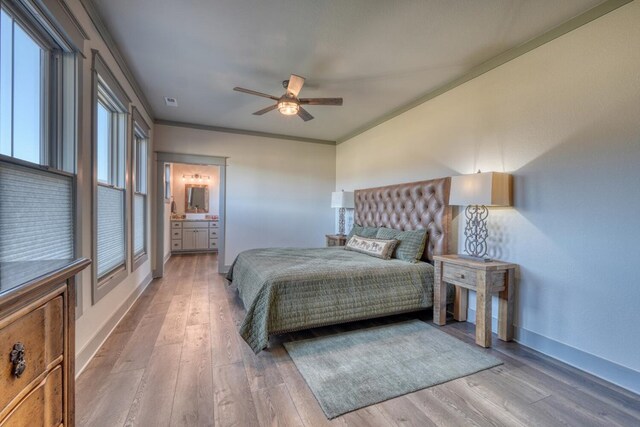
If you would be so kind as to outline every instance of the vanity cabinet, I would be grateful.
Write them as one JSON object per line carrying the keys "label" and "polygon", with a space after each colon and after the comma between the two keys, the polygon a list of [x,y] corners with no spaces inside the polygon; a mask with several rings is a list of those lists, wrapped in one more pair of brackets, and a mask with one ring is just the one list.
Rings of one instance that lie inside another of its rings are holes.
{"label": "vanity cabinet", "polygon": [[219,222],[216,220],[183,220],[179,221],[172,221],[171,226],[172,248],[172,252],[176,253],[185,252],[217,252],[218,248],[218,238]]}

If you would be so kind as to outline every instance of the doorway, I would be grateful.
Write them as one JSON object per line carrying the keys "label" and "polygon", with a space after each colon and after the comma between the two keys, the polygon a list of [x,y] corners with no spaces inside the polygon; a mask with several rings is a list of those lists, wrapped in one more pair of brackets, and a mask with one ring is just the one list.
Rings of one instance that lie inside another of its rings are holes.
{"label": "doorway", "polygon": [[224,274],[226,215],[226,157],[206,156],[156,152],[156,194],[155,235],[154,278],[164,277],[164,265],[172,254],[217,252],[218,272]]}

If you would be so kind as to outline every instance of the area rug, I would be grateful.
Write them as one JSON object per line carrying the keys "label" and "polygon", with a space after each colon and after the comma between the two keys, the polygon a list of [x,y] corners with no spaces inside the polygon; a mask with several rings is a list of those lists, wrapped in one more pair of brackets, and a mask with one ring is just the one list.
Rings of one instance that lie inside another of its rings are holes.
{"label": "area rug", "polygon": [[284,346],[321,406],[327,418],[331,419],[351,411],[399,396],[481,371],[503,363],[482,348],[467,344],[419,320],[412,320],[404,322],[309,339],[285,343]]}

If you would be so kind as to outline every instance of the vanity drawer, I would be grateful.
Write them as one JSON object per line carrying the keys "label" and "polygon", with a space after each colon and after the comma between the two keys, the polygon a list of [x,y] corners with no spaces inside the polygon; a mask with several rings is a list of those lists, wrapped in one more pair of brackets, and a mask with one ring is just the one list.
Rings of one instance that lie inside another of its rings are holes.
{"label": "vanity drawer", "polygon": [[203,229],[201,228],[207,229],[208,227],[208,222],[206,221],[185,221],[183,225],[184,230],[185,229]]}
{"label": "vanity drawer", "polygon": [[[58,296],[0,329],[0,413],[4,410],[11,401],[35,379],[56,363],[61,363],[64,345],[63,338],[63,326],[64,322],[63,309],[63,296]],[[11,360],[11,351],[22,344],[23,352],[23,359],[27,364],[19,378],[14,375],[14,366]]]}
{"label": "vanity drawer", "polygon": [[58,427],[62,425],[63,421],[63,371],[62,366],[58,365],[19,403],[3,421],[2,426],[31,426]]}
{"label": "vanity drawer", "polygon": [[172,239],[182,239],[182,229],[172,229],[171,233]]}
{"label": "vanity drawer", "polygon": [[213,228],[218,228],[219,226],[219,222],[217,221],[211,221],[210,223],[210,227]]}
{"label": "vanity drawer", "polygon": [[182,241],[180,240],[173,240],[171,244],[172,246],[171,245],[172,250],[182,250]]}
{"label": "vanity drawer", "polygon": [[218,249],[218,239],[210,239],[209,249]]}
{"label": "vanity drawer", "polygon": [[216,228],[210,228],[209,231],[210,238],[215,238],[216,240],[219,236],[219,230]]}
{"label": "vanity drawer", "polygon": [[475,270],[460,266],[447,264],[444,264],[442,273],[444,281],[455,284],[464,286],[467,285],[471,287],[475,287],[476,281],[476,272]]}
{"label": "vanity drawer", "polygon": [[171,228],[174,229],[182,229],[182,222],[178,221],[174,221],[172,222],[171,223]]}

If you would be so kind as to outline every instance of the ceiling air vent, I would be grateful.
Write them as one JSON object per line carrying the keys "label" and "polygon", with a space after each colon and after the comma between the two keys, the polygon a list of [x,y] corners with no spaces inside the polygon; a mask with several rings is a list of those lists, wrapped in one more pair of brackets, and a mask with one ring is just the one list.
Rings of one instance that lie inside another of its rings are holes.
{"label": "ceiling air vent", "polygon": [[172,97],[164,97],[165,102],[167,106],[172,107],[176,107],[178,106],[177,99]]}

